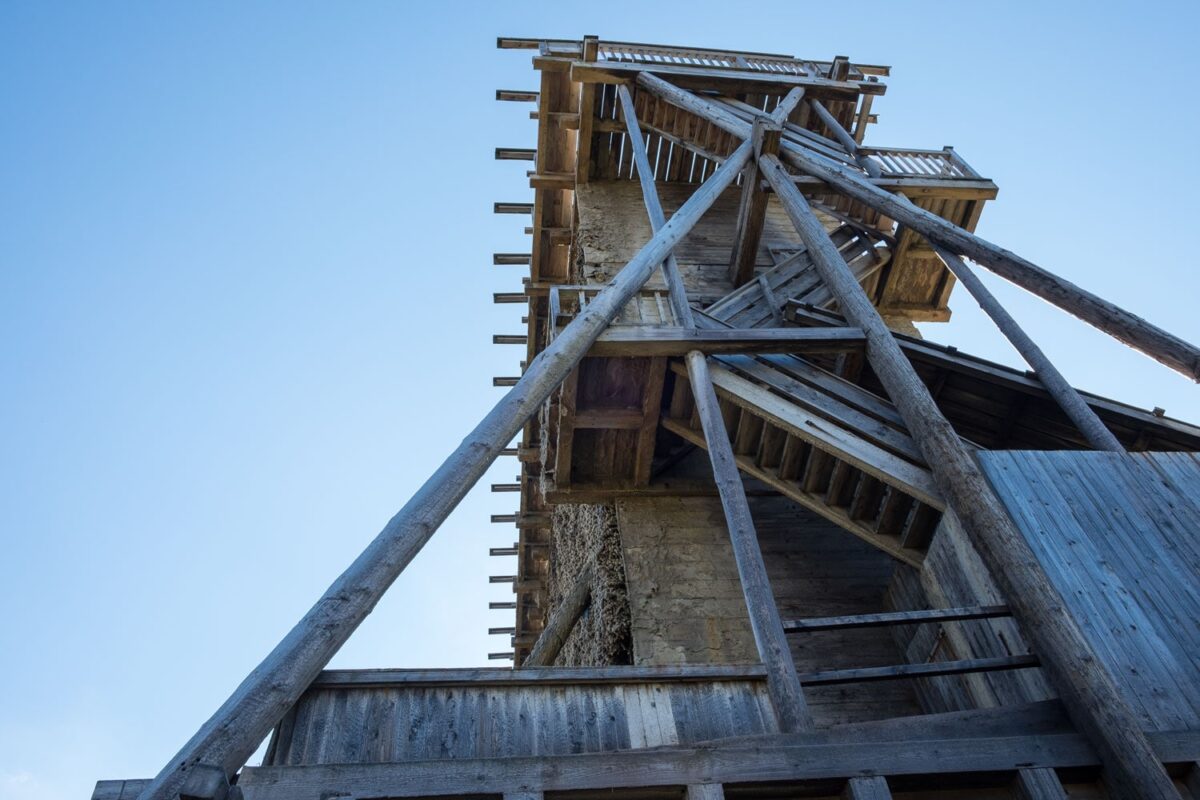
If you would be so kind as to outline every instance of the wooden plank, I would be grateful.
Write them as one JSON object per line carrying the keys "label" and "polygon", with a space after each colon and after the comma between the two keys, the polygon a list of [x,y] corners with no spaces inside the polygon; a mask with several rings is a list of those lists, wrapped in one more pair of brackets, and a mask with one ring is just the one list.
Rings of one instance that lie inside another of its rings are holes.
{"label": "wooden plank", "polygon": [[1037,657],[1030,654],[949,661],[939,661],[924,663],[823,671],[799,674],[801,683],[806,686],[831,685],[894,680],[908,678],[923,678],[1007,670],[1035,668],[1040,665]]}
{"label": "wooden plank", "polygon": [[[939,788],[940,774],[1003,772],[1029,767],[1096,768],[1100,762],[1083,737],[1071,733],[1013,737],[980,737],[918,742],[907,741],[740,747],[728,746],[683,747],[547,757],[496,759],[462,759],[382,764],[344,764],[310,767],[247,767],[238,780],[247,800],[317,800],[334,795],[369,797],[419,797],[430,793],[472,795],[510,791],[559,791],[688,785],[696,783],[738,783],[846,779],[868,770],[881,776],[932,775],[928,788]],[[1200,759],[1200,735],[1193,733],[1152,734],[1159,759],[1174,763]]]}
{"label": "wooden plank", "polygon": [[842,796],[847,800],[891,800],[892,796],[886,779],[880,775],[871,777],[850,779]]}
{"label": "wooden plank", "polygon": [[887,87],[883,83],[863,81],[833,81],[826,78],[796,74],[753,71],[738,71],[655,63],[651,64],[618,63],[607,61],[593,64],[576,62],[571,65],[571,80],[587,85],[601,83],[622,84],[649,74],[669,76],[672,83],[683,87],[724,88],[733,94],[737,91],[779,91],[783,88],[804,87],[808,96],[850,99],[862,94],[878,95],[885,93]]}
{"label": "wooden plank", "polygon": [[765,328],[743,329],[705,329],[644,326],[620,326],[610,328],[599,336],[589,352],[589,356],[620,357],[637,357],[656,356],[681,357],[694,350],[709,354],[765,353],[821,354],[847,352],[861,349],[865,340],[860,330],[853,328]]}
{"label": "wooden plank", "polygon": [[785,632],[808,632],[854,628],[899,625],[927,622],[944,622],[1004,617],[1010,614],[1007,606],[997,605],[890,612],[847,616],[788,620],[784,621]]}

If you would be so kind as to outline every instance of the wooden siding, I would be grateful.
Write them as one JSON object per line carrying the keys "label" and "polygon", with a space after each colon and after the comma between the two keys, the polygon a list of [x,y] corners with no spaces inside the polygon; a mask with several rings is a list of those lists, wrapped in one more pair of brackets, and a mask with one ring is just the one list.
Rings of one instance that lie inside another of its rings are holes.
{"label": "wooden siding", "polygon": [[1193,453],[1120,454],[1096,452],[995,451],[978,453],[983,469],[1095,650],[1112,672],[1149,730],[1200,729],[1200,456]]}
{"label": "wooden siding", "polygon": [[774,733],[777,729],[761,668],[748,667],[644,669],[625,667],[604,669],[455,670],[416,671],[394,670],[343,671],[326,673],[277,728],[263,764],[285,766],[348,763],[375,763],[461,758],[505,758],[601,752],[691,743],[734,736]]}

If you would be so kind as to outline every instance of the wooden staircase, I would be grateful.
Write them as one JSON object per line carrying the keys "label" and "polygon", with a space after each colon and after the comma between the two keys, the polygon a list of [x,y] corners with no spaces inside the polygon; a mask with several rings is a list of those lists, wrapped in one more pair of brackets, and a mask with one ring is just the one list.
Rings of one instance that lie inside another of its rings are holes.
{"label": "wooden staircase", "polygon": [[[720,356],[710,358],[710,372],[740,470],[906,563],[919,566],[945,507],[917,447],[901,423],[892,404],[795,356]],[[663,426],[693,444],[705,448],[705,441],[683,364],[673,364],[676,379]]]}
{"label": "wooden staircase", "polygon": [[[704,311],[708,316],[737,328],[778,327],[783,325],[783,310],[790,300],[823,308],[832,305],[833,297],[823,284],[807,252],[800,249],[785,256],[780,262],[710,306]],[[830,235],[856,276],[869,293],[873,288],[872,284],[880,269],[889,261],[890,253],[886,246],[876,247],[876,240],[867,236],[861,231],[843,223]]]}

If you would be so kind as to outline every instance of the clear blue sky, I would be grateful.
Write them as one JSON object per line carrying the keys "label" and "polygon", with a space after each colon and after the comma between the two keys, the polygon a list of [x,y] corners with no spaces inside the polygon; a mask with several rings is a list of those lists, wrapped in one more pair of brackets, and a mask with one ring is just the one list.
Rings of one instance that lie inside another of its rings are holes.
{"label": "clear blue sky", "polygon": [[[528,53],[495,51],[495,36],[601,37],[851,58],[895,66],[872,143],[933,147],[951,144],[1002,188],[979,232],[1194,341],[1200,340],[1192,247],[1200,163],[1191,150],[1197,119],[1197,4],[811,4],[794,2],[731,3],[473,4],[90,4],[4,3],[0,10],[0,467],[0,687],[0,798],[84,798],[96,778],[151,776],[283,634],[499,396],[489,377],[514,373],[521,348],[491,346],[491,333],[519,331],[519,306],[492,306],[489,293],[519,288],[519,269],[490,266],[490,252],[525,250],[521,218],[492,216],[493,200],[528,200],[522,164],[493,162],[493,146],[533,146],[526,106],[493,102],[494,88],[536,88]],[[488,514],[512,511],[512,496],[473,492],[336,660],[336,666],[477,665],[506,642],[484,632],[508,619],[485,604],[506,594],[486,577],[512,568],[486,548],[512,542],[512,528],[488,525]],[[1195,421],[1200,418],[1195,386],[1016,290],[1000,293],[1077,385]],[[926,336],[1011,363],[1016,360],[964,297],[955,294],[953,323],[925,328]],[[492,470],[491,481],[512,479],[512,460]]]}

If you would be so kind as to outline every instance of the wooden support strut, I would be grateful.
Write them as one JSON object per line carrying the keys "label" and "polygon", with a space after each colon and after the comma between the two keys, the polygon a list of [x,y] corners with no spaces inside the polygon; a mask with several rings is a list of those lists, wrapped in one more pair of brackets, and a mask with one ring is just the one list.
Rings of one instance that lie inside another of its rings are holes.
{"label": "wooden support strut", "polygon": [[641,288],[661,262],[730,184],[752,154],[748,142],[737,149],[588,305],[529,366],[524,375],[474,429],[299,622],[170,761],[140,795],[140,800],[173,800],[191,770],[199,765],[218,766],[231,776],[242,767],[279,719],[289,710],[451,512],[524,425],[581,360],[597,337]]}
{"label": "wooden support strut", "polygon": [[873,161],[859,152],[858,144],[850,134],[826,108],[821,102],[815,99],[809,99],[810,106],[820,119],[856,162],[861,167],[873,178],[879,178],[882,174],[880,167]]}
{"label": "wooden support strut", "polygon": [[1032,339],[1027,334],[962,259],[935,243],[934,250],[945,265],[958,279],[1033,370],[1047,391],[1071,421],[1077,426],[1093,449],[1125,453],[1122,445]]}
{"label": "wooden support strut", "polygon": [[823,180],[835,189],[919,233],[957,255],[967,257],[1008,280],[1195,381],[1200,381],[1200,348],[1005,249],[985,240],[934,214],[918,207],[902,195],[893,195],[875,186],[851,170],[786,140],[782,147],[784,159],[801,170]]}
{"label": "wooden support strut", "polygon": [[[855,171],[785,138],[781,145],[781,157],[797,168],[824,181],[833,188],[921,234],[955,254],[969,258],[1008,280],[1070,313],[1121,341],[1196,381],[1200,381],[1200,348],[990,242],[985,240],[930,212],[918,207],[905,197],[892,194],[876,186]],[[720,106],[647,73],[639,73],[638,84],[657,96],[710,122],[723,130],[743,138],[750,137],[751,125]]]}
{"label": "wooden support strut", "polygon": [[[799,732],[813,729],[813,725],[769,581],[741,479],[708,370],[706,356],[694,349],[685,358],[697,408],[713,468],[714,477],[725,514],[736,563],[748,610],[752,631],[760,657],[767,671],[768,688],[781,730],[785,732]],[[664,214],[654,184],[632,101],[627,88],[620,85],[618,91],[629,132],[651,228],[657,232],[664,223]],[[672,254],[663,265],[676,315],[688,327],[695,327],[695,319],[686,301],[682,279]],[[748,140],[741,147],[753,146]]]}
{"label": "wooden support strut", "polygon": [[593,567],[590,562],[577,577],[574,584],[554,610],[522,666],[527,667],[543,667],[552,665],[579,619],[591,601],[591,591],[594,575]]}
{"label": "wooden support strut", "polygon": [[820,275],[835,296],[847,319],[862,328],[867,337],[867,358],[925,456],[951,513],[955,514],[1001,590],[1062,697],[1072,719],[1102,755],[1112,791],[1119,796],[1178,800],[1176,791],[1133,712],[1073,618],[1064,611],[1064,600],[1051,584],[1034,552],[1015,526],[949,422],[944,417],[881,317],[849,270],[833,242],[777,158],[765,156],[759,166],[795,226]]}

